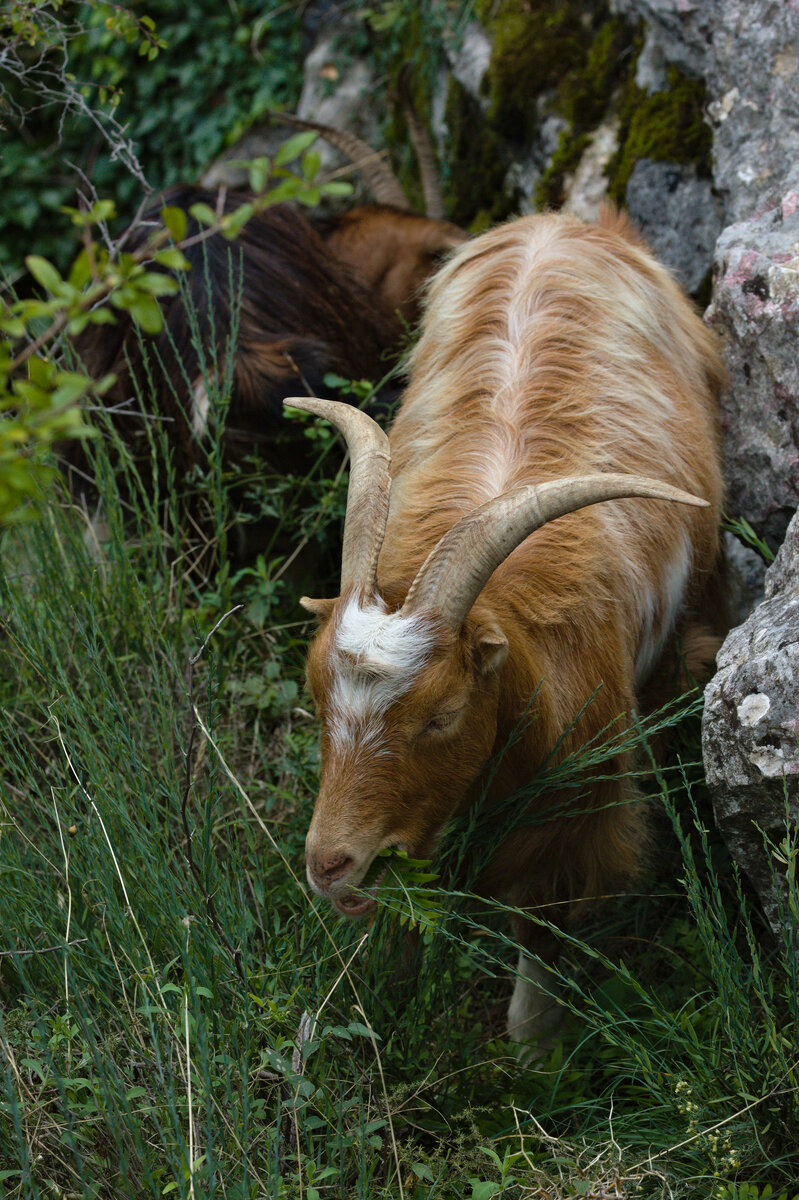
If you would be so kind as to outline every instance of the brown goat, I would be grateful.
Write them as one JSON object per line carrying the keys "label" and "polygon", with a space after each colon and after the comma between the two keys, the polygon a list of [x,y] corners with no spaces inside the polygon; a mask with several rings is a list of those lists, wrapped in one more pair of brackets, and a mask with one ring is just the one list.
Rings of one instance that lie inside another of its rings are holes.
{"label": "brown goat", "polygon": [[[715,342],[674,282],[614,212],[593,225],[550,214],[504,224],[461,248],[433,281],[407,391],[388,440],[367,416],[328,402],[297,399],[286,402],[327,417],[346,433],[353,459],[338,599],[302,601],[322,622],[308,655],[307,676],[321,722],[321,785],[306,843],[307,874],[312,889],[350,917],[369,912],[375,901],[358,888],[381,849],[398,846],[421,858],[433,854],[448,820],[483,799],[489,811],[523,789],[545,760],[555,763],[613,723],[624,729],[679,630],[700,646],[710,585],[719,561],[720,472],[717,397],[723,374]],[[578,903],[613,891],[633,879],[644,858],[645,817],[629,778],[630,754],[617,753],[601,781],[587,782],[579,794],[548,795],[532,803],[481,874],[479,889],[524,910],[563,922]],[[509,1031],[519,1041],[541,1033],[556,1009],[540,987],[547,973],[523,953],[509,1013]],[[551,957],[557,940],[521,917],[514,922],[517,939],[530,952]]]}

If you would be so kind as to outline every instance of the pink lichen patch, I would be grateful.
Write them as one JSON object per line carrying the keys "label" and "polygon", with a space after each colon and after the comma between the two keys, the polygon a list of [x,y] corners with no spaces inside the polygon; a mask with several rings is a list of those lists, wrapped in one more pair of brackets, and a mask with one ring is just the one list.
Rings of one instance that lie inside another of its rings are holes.
{"label": "pink lichen patch", "polygon": [[742,254],[735,267],[724,276],[724,285],[730,288],[740,286],[755,273],[753,269],[760,263],[760,256],[757,251],[749,250]]}
{"label": "pink lichen patch", "polygon": [[799,192],[792,190],[782,199],[782,214],[784,220],[799,211]]}
{"label": "pink lichen patch", "polygon": [[760,317],[764,315],[773,315],[769,311],[769,303],[771,304],[772,312],[774,307],[773,302],[765,303],[762,299],[753,293],[748,293],[745,298],[744,303],[744,310],[747,316],[754,318]]}

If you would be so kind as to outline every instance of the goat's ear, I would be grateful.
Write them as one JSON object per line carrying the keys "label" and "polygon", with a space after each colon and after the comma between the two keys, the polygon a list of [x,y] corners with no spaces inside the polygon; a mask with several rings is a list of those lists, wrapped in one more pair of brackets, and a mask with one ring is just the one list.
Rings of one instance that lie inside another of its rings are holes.
{"label": "goat's ear", "polygon": [[481,675],[486,676],[500,670],[506,660],[508,652],[508,641],[498,624],[493,619],[481,620],[474,631],[472,646],[472,651],[476,667]]}
{"label": "goat's ear", "polygon": [[330,616],[337,602],[337,598],[326,598],[318,599],[306,597],[301,597],[299,601],[302,608],[316,617],[320,624],[324,624]]}

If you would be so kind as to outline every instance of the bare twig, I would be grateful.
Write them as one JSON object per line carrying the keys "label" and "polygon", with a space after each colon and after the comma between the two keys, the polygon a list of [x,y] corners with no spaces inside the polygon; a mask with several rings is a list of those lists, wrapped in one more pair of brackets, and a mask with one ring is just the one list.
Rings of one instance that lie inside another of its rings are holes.
{"label": "bare twig", "polygon": [[24,957],[62,951],[87,942],[89,938],[81,938],[59,944],[45,947],[36,947],[25,949],[14,949],[0,950],[0,958],[5,957]]}

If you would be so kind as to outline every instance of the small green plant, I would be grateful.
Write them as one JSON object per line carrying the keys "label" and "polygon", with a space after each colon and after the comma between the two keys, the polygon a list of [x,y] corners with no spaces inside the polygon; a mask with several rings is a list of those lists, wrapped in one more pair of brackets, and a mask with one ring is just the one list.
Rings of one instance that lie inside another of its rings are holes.
{"label": "small green plant", "polygon": [[748,521],[742,517],[733,518],[725,516],[723,520],[723,528],[727,531],[732,533],[744,544],[756,550],[768,565],[774,561],[775,555],[770,546],[761,538],[757,534]]}

